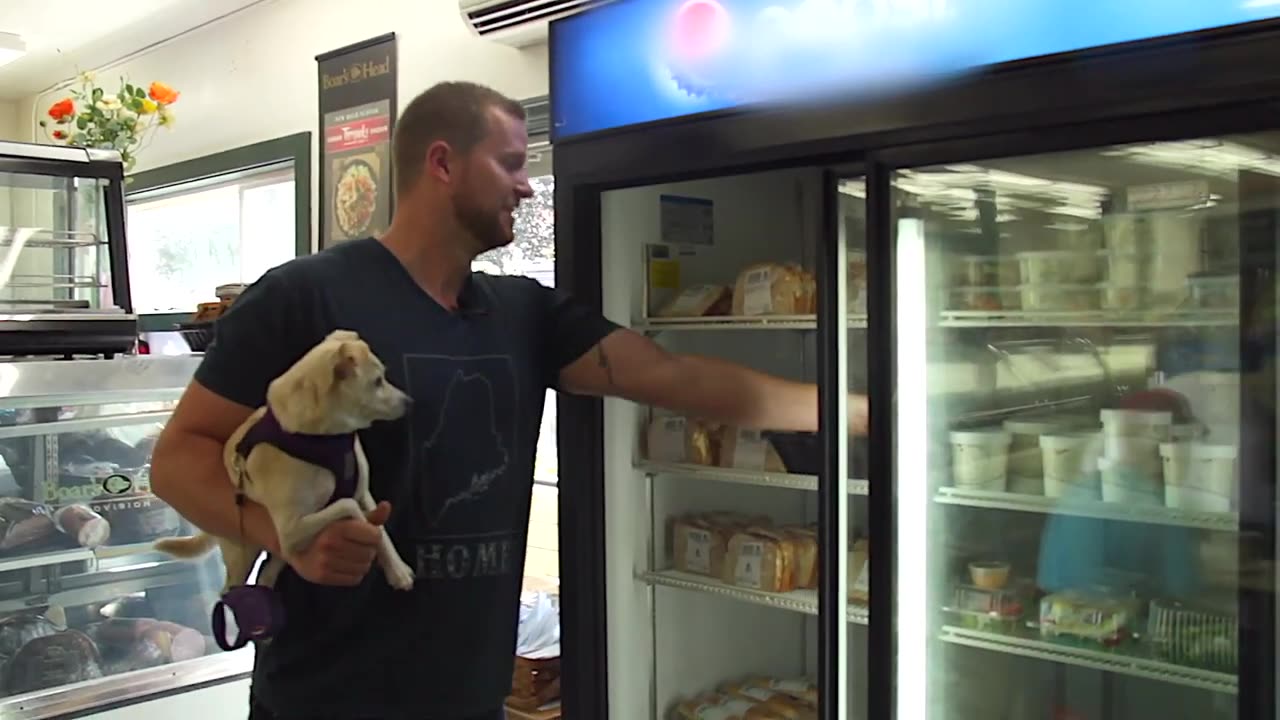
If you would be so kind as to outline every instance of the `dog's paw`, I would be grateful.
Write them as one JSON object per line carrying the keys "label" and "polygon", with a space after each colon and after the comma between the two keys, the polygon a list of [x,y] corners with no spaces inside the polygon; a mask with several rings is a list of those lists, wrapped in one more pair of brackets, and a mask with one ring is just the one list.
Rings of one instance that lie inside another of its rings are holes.
{"label": "dog's paw", "polygon": [[407,564],[400,560],[395,560],[385,572],[388,582],[394,589],[401,590],[408,590],[412,589],[415,579],[415,575],[413,571]]}

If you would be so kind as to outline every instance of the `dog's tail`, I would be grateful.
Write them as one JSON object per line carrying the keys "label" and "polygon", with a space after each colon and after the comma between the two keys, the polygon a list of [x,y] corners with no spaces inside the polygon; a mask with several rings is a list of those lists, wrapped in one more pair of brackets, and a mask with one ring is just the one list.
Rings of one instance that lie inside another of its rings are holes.
{"label": "dog's tail", "polygon": [[201,533],[188,537],[165,538],[156,541],[153,546],[158,550],[179,558],[188,559],[194,559],[202,557],[212,551],[217,544],[217,540],[215,536],[205,533]]}

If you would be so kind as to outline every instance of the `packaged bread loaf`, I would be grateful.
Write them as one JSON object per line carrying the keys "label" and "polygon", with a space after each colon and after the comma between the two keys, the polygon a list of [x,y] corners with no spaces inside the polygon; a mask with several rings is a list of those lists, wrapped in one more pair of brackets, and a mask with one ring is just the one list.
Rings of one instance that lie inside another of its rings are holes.
{"label": "packaged bread loaf", "polygon": [[646,457],[654,462],[707,465],[717,465],[720,428],[712,424],[676,416],[659,416],[653,418],[649,424],[646,435]]}
{"label": "packaged bread loaf", "polygon": [[731,294],[728,288],[720,285],[695,285],[683,289],[673,298],[659,309],[656,317],[667,318],[698,317],[728,314],[731,298]]}
{"label": "packaged bread loaf", "polygon": [[795,557],[794,544],[785,533],[768,528],[754,527],[734,534],[729,541],[724,564],[724,579],[727,583],[746,588],[776,593],[787,592],[795,589],[794,578]]}
{"label": "packaged bread loaf", "polygon": [[796,559],[795,578],[795,587],[805,589],[818,588],[818,546],[816,530],[808,527],[788,527],[783,529],[794,543]]}
{"label": "packaged bread loaf", "polygon": [[783,693],[812,706],[818,702],[818,689],[816,684],[804,678],[794,679],[763,678],[755,682],[760,686]]}
{"label": "packaged bread loaf", "polygon": [[732,303],[732,314],[739,316],[795,315],[811,314],[816,304],[816,284],[812,275],[796,264],[769,263],[752,264],[741,272],[735,284]]}
{"label": "packaged bread loaf", "polygon": [[718,690],[721,694],[731,697],[742,698],[752,702],[753,706],[743,718],[746,720],[807,720],[813,716],[813,708],[803,701],[789,694],[773,688],[769,686],[771,681],[765,678],[754,678],[740,682],[727,683]]}
{"label": "packaged bread loaf", "polygon": [[869,541],[865,539],[858,539],[848,554],[848,600],[864,603],[869,602]]}
{"label": "packaged bread loaf", "polygon": [[783,473],[787,471],[780,457],[770,441],[759,430],[726,427],[721,430],[718,453],[720,467],[777,473]]}
{"label": "packaged bread loaf", "polygon": [[768,525],[768,518],[749,516],[731,513],[708,513],[689,515],[676,519],[673,525],[673,562],[677,570],[719,578],[724,577],[724,560],[729,541],[736,532],[749,527]]}

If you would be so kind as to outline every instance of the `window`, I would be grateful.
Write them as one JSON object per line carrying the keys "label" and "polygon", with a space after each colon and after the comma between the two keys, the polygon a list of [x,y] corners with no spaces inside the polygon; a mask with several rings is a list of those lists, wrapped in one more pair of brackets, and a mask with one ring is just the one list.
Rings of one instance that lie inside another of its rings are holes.
{"label": "window", "polygon": [[215,287],[229,283],[252,283],[268,270],[295,257],[294,168],[291,163],[239,174],[212,184],[199,183],[193,188],[181,187],[130,199],[127,212],[129,262],[134,309],[139,314],[193,312],[198,303],[213,300]]}
{"label": "window", "polygon": [[215,300],[215,288],[226,283],[253,283],[266,271],[310,250],[310,134],[303,133],[137,174],[127,189],[126,232],[133,310],[144,318],[144,330],[169,329],[174,322],[188,319],[199,303]]}
{"label": "window", "polygon": [[[515,215],[515,241],[509,245],[486,253],[473,261],[473,269],[492,274],[510,274],[530,277],[550,287],[554,287],[554,178],[550,173],[549,151],[534,152],[530,155],[530,173],[544,173],[529,178],[534,194],[520,205]],[[535,463],[533,498],[530,512],[528,548],[524,572],[527,584],[538,586],[544,581],[554,581],[559,575],[558,546],[558,461],[556,435],[556,400],[554,391],[549,391],[546,398]]]}

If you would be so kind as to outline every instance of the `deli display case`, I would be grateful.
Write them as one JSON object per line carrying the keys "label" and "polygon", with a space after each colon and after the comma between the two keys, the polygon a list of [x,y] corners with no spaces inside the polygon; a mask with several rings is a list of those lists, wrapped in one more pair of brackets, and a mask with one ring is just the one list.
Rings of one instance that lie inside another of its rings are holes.
{"label": "deli display case", "polygon": [[78,716],[247,675],[252,667],[252,652],[221,653],[210,634],[210,611],[223,583],[217,553],[198,561],[181,561],[153,550],[154,540],[193,530],[176,512],[150,493],[150,450],[201,359],[197,356],[132,355],[137,331],[129,300],[123,231],[122,168],[118,155],[100,151],[0,143],[0,716],[18,718]]}
{"label": "deli display case", "polygon": [[[1255,718],[1276,716],[1277,337],[1275,280],[1280,234],[1280,11],[1274,3],[1119,5],[1097,2],[756,3],[749,0],[635,0],[598,7],[552,23],[550,56],[557,202],[557,286],[672,350],[714,356],[817,386],[819,432],[809,435],[727,427],[613,399],[559,398],[560,495],[564,717],[693,720],[724,718],[1103,720],[1176,717]],[[864,394],[871,405],[867,433],[850,427],[849,402]]]}

